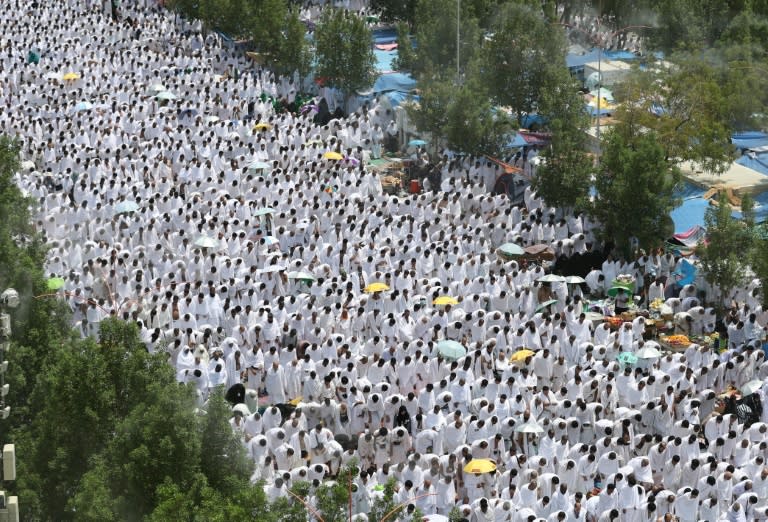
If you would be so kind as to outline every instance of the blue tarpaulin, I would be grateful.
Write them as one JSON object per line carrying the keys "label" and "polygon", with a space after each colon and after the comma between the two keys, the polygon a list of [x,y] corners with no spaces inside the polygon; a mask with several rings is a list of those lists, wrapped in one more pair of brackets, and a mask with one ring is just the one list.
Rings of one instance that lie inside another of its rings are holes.
{"label": "blue tarpaulin", "polygon": [[379,72],[385,72],[394,70],[392,63],[395,58],[397,58],[398,54],[397,50],[389,51],[374,49],[374,53],[376,60],[376,70]]}
{"label": "blue tarpaulin", "polygon": [[672,211],[670,215],[674,223],[674,233],[681,233],[686,231],[697,225],[704,226],[704,218],[706,211],[709,206],[709,202],[702,197],[694,197],[683,201],[681,205]]}
{"label": "blue tarpaulin", "polygon": [[390,74],[384,74],[379,76],[373,86],[373,93],[377,94],[384,92],[393,91],[408,92],[416,87],[416,82],[410,75],[402,73],[392,73]]}
{"label": "blue tarpaulin", "polygon": [[566,64],[569,69],[575,69],[582,68],[588,63],[593,62],[597,62],[600,58],[605,61],[616,60],[629,61],[638,59],[638,56],[631,52],[627,51],[603,51],[601,54],[598,49],[594,49],[584,54],[566,54]]}
{"label": "blue tarpaulin", "polygon": [[768,154],[766,153],[761,154],[753,153],[749,153],[742,156],[736,160],[736,163],[756,171],[764,175],[768,176]]}
{"label": "blue tarpaulin", "polygon": [[397,41],[397,33],[396,29],[391,28],[387,29],[378,29],[373,32],[373,39],[375,44],[385,44],[395,42]]}
{"label": "blue tarpaulin", "polygon": [[741,150],[751,149],[761,147],[768,146],[768,134],[758,131],[750,131],[748,132],[734,133],[731,137],[731,141],[735,147]]}

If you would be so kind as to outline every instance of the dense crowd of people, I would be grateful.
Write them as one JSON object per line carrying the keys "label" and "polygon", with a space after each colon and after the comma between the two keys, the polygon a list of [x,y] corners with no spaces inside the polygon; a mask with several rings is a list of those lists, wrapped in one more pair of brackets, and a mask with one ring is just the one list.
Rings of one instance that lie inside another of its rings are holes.
{"label": "dense crowd of people", "polygon": [[[394,116],[379,99],[318,124],[314,110],[281,111],[275,99],[293,103],[303,90],[301,79],[278,77],[149,2],[74,2],[22,4],[3,13],[0,129],[22,141],[23,165],[17,184],[39,203],[38,226],[50,245],[47,272],[66,281],[57,293],[71,305],[75,329],[97,337],[101,320],[113,315],[137,322],[148,351],[166,354],[180,381],[196,390],[202,408],[212,389],[242,390],[242,404],[234,408],[231,422],[255,464],[253,482],[262,481],[269,499],[283,497],[298,480],[320,485],[354,459],[361,470],[352,489],[355,519],[364,521],[383,484],[396,480],[395,500],[436,519],[456,508],[467,521],[545,521],[768,520],[768,412],[760,407],[766,387],[758,388],[748,416],[724,408],[720,393],[768,376],[756,284],[735,293],[736,306],[725,319],[730,340],[722,352],[696,344],[636,365],[620,363],[619,355],[658,345],[646,338],[642,321],[626,323],[615,331],[585,315],[585,294],[603,297],[618,274],[633,273],[645,303],[662,298],[673,310],[678,327],[713,332],[717,318],[692,286],[676,290],[670,279],[681,259],[652,252],[629,262],[604,256],[589,218],[549,208],[527,187],[521,206],[491,192],[498,166],[471,157],[440,163],[441,182],[420,194],[386,193],[369,157],[379,155]],[[558,259],[599,255],[583,286],[539,282],[548,267],[496,254],[503,243],[549,246]],[[473,471],[477,459],[491,459],[493,469]],[[522,348],[533,353],[511,361]]]}

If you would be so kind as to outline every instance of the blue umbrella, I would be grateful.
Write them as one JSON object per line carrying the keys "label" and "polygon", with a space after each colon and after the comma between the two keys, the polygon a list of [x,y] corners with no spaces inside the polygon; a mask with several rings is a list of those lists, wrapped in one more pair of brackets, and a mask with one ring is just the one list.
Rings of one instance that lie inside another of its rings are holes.
{"label": "blue umbrella", "polygon": [[623,352],[618,355],[617,360],[620,363],[626,366],[637,364],[638,358],[635,354],[628,352]]}
{"label": "blue umbrella", "polygon": [[693,283],[695,279],[697,271],[695,266],[688,261],[684,259],[681,263],[679,269],[674,272],[675,280],[678,285],[683,286]]}
{"label": "blue umbrella", "polygon": [[114,213],[117,214],[133,212],[139,209],[139,205],[133,201],[122,201],[115,206]]}
{"label": "blue umbrella", "polygon": [[92,109],[93,109],[93,104],[89,102],[85,101],[84,101],[77,103],[74,110],[77,112],[88,111]]}
{"label": "blue umbrella", "polygon": [[458,359],[466,355],[466,348],[459,342],[452,340],[444,340],[437,343],[437,351],[444,357],[448,359]]}
{"label": "blue umbrella", "polygon": [[427,144],[427,142],[423,140],[419,139],[414,139],[410,141],[409,140],[408,146],[423,146]]}

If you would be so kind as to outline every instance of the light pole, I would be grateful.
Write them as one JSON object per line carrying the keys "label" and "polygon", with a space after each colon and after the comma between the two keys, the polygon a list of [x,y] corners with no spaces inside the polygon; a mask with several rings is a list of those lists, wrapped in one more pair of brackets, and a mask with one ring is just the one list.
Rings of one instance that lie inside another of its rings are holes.
{"label": "light pole", "polygon": [[[12,332],[10,314],[6,311],[16,308],[19,304],[19,296],[15,289],[10,288],[0,293],[0,415],[1,419],[7,419],[10,414],[10,406],[6,406],[5,399],[9,390],[9,385],[5,383],[5,374],[9,364],[5,359],[5,355],[10,347],[10,340]],[[18,522],[19,518],[18,505],[18,498],[14,496],[6,496],[5,491],[0,491],[0,521]],[[4,444],[2,454],[3,481],[12,481],[16,479],[15,458],[15,444]]]}
{"label": "light pole", "polygon": [[600,156],[601,146],[600,140],[601,124],[600,110],[601,104],[602,76],[601,63],[602,65],[602,53],[606,40],[611,38],[617,34],[632,29],[651,29],[652,27],[644,25],[631,25],[617,29],[609,33],[603,37],[600,33],[600,20],[598,17],[597,22],[597,30],[598,34],[594,36],[579,28],[569,24],[559,24],[574,30],[579,31],[586,35],[598,48],[598,66],[597,101],[596,106],[597,112],[596,133],[598,156]]}
{"label": "light pole", "polygon": [[460,78],[460,10],[461,0],[457,0],[457,17],[456,15],[457,24],[456,33],[457,31],[456,40],[456,56],[457,78],[457,83]]}

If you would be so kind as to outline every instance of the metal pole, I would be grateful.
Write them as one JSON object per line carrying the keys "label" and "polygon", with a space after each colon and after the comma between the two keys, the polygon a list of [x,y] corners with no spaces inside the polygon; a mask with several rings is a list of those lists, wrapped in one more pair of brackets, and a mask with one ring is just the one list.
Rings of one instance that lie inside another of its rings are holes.
{"label": "metal pole", "polygon": [[598,41],[598,85],[597,108],[597,126],[596,131],[597,143],[597,147],[598,157],[600,156],[601,148],[600,138],[601,108],[601,94],[602,88],[601,69],[602,43]]}
{"label": "metal pole", "polygon": [[456,46],[457,46],[456,50],[457,82],[460,77],[460,8],[461,0],[457,0],[457,35]]}

